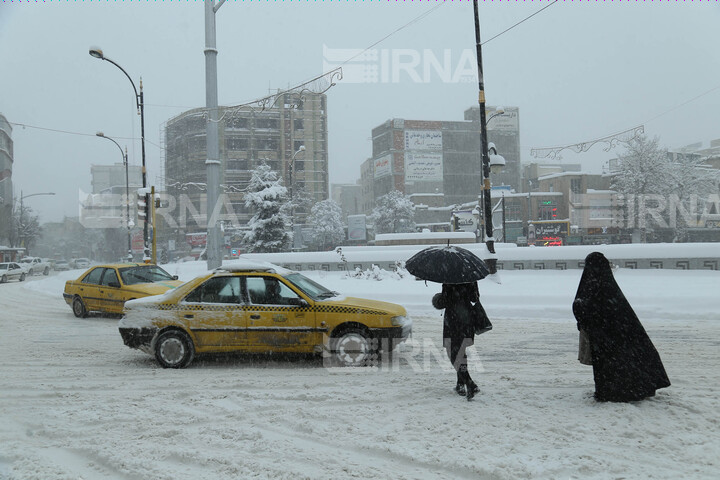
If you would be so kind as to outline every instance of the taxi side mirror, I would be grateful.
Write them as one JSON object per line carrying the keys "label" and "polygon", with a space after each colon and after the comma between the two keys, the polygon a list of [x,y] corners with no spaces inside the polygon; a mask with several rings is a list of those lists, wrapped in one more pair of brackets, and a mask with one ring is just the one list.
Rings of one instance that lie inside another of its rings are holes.
{"label": "taxi side mirror", "polygon": [[172,278],[172,280],[178,280],[178,275],[173,275]]}

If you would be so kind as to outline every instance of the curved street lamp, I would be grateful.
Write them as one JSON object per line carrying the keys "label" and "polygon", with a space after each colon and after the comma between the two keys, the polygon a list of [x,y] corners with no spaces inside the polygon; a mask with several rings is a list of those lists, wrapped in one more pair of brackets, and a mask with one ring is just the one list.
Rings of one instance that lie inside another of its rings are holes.
{"label": "curved street lamp", "polygon": [[[52,196],[57,195],[53,192],[34,193],[27,195],[23,195],[22,191],[21,189],[20,196],[20,210],[19,223],[20,228],[22,228],[23,222],[23,211],[24,213],[23,199],[35,196],[47,195]],[[24,237],[22,237],[21,242],[21,247],[25,248],[24,247]]]}
{"label": "curved street lamp", "polygon": [[124,152],[120,145],[113,139],[111,137],[105,136],[103,132],[97,132],[96,136],[106,139],[114,143],[119,149],[122,156],[125,169],[126,185],[126,214],[127,236],[128,250],[127,257],[128,261],[132,261],[131,225],[130,213],[130,209],[129,205],[130,201],[129,188],[128,160],[127,151],[127,146]]}
{"label": "curved street lamp", "polygon": [[[139,93],[132,79],[126,71],[118,64],[112,60],[104,56],[103,51],[99,48],[90,48],[89,53],[92,57],[109,62],[114,65],[123,72],[130,82],[134,90],[138,112],[141,117],[141,141],[142,163],[142,187],[146,191],[147,183],[145,146],[144,123],[144,100],[142,84],[142,79],[140,79],[140,89]],[[148,240],[148,219],[144,222],[143,233],[144,255],[145,259],[149,257]],[[145,205],[150,205],[148,195],[146,192],[145,197]]]}

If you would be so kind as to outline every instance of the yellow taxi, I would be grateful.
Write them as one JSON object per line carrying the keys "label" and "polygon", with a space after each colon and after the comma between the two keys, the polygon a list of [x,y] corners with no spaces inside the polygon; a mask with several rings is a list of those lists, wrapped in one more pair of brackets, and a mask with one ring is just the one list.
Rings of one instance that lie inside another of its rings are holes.
{"label": "yellow taxi", "polygon": [[73,312],[76,317],[86,317],[90,311],[94,311],[112,314],[122,314],[124,305],[127,300],[162,294],[168,290],[177,287],[183,283],[157,265],[151,264],[108,264],[91,267],[77,279],[66,282],[63,295],[66,303],[72,307]]}
{"label": "yellow taxi", "polygon": [[118,326],[125,345],[154,356],[161,366],[167,368],[183,368],[190,364],[196,354],[233,352],[256,353],[324,353],[333,365],[350,366],[373,365],[381,352],[390,352],[409,337],[412,325],[405,308],[397,304],[343,296],[298,273],[265,262],[237,261],[206,274],[160,296],[129,301],[125,305],[125,315]]}

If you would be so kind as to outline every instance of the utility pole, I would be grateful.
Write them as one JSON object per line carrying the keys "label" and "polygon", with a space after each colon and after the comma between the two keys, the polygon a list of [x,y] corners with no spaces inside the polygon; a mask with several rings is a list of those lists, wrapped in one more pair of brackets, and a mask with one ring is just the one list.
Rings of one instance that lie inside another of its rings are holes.
{"label": "utility pole", "polygon": [[225,0],[219,0],[216,5],[215,0],[205,0],[205,47],[204,51],[206,72],[206,105],[208,112],[208,117],[206,130],[207,154],[206,164],[207,176],[207,238],[206,243],[207,267],[210,271],[221,266],[222,262],[220,247],[220,230],[216,223],[214,213],[218,202],[220,181],[221,165],[219,150],[218,121],[219,123],[218,106],[217,67],[216,28],[215,14]]}

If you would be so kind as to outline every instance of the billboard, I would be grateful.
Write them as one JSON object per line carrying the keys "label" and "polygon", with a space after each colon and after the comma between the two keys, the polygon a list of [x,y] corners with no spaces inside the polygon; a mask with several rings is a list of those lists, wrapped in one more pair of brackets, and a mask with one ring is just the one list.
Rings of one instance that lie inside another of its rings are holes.
{"label": "billboard", "polygon": [[386,176],[391,175],[392,171],[392,154],[388,154],[384,156],[374,160],[374,178],[380,178]]}
{"label": "billboard", "polygon": [[364,241],[367,239],[366,220],[366,215],[350,215],[347,217],[348,233],[348,240],[360,241]]}
{"label": "billboard", "polygon": [[442,151],[442,131],[438,130],[405,130],[405,150],[429,150]]}
{"label": "billboard", "polygon": [[516,107],[510,107],[508,108],[504,108],[504,113],[493,117],[489,123],[488,121],[488,130],[493,131],[499,131],[508,133],[519,132],[519,109]]}
{"label": "billboard", "polygon": [[443,158],[442,153],[420,152],[408,152],[405,153],[405,181],[443,181]]}

